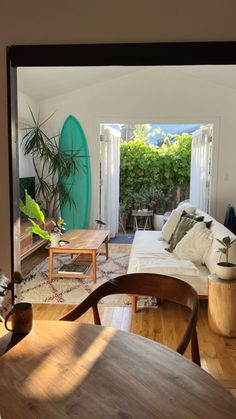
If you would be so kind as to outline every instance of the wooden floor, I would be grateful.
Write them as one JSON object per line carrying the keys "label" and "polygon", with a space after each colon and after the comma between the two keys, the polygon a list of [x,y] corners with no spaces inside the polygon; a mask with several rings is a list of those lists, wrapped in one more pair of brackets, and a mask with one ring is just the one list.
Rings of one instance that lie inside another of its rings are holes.
{"label": "wooden floor", "polygon": [[[186,322],[188,312],[176,304],[172,304],[164,302],[160,308],[156,309],[144,309],[132,315],[130,307],[118,307],[116,308],[100,306],[100,310],[103,324],[129,331],[157,341],[175,349],[177,342]],[[212,375],[236,396],[236,338],[225,338],[214,334],[209,328],[207,318],[207,301],[202,300],[200,304],[200,309],[197,330],[199,343],[202,368]],[[34,304],[34,319],[58,319],[74,307],[67,305],[43,304]],[[110,251],[120,253],[129,253],[130,249],[130,245],[119,245],[110,245]],[[33,265],[39,263],[35,255],[30,265],[29,257],[22,265],[22,271],[25,273],[33,268]],[[89,322],[93,323],[92,313],[88,312],[78,321]],[[188,349],[185,356],[191,356]]]}

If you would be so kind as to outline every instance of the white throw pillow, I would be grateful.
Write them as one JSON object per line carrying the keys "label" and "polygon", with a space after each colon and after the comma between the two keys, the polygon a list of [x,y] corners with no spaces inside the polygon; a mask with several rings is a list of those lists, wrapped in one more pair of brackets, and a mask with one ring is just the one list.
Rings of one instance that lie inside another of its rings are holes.
{"label": "white throw pillow", "polygon": [[183,259],[187,259],[193,262],[198,262],[204,264],[206,256],[213,239],[213,235],[211,231],[207,228],[204,222],[197,222],[187,233],[180,241],[176,246],[173,252],[178,258]]}
{"label": "white throw pillow", "polygon": [[181,212],[181,214],[184,210],[189,214],[190,214],[194,215],[196,212],[197,207],[196,206],[191,204],[192,203],[182,203],[184,204],[180,204],[176,209],[176,210]]}
{"label": "white throw pillow", "polygon": [[168,219],[164,225],[162,229],[162,236],[164,240],[168,242],[177,225],[182,213],[180,211],[174,210],[173,210],[170,215]]}

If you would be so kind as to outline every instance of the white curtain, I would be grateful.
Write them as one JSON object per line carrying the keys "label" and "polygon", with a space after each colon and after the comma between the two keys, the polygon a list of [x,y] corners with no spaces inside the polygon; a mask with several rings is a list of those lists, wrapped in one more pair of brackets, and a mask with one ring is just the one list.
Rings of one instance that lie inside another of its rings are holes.
{"label": "white curtain", "polygon": [[106,223],[104,228],[110,230],[110,237],[114,237],[118,231],[119,221],[119,183],[120,161],[120,132],[111,128],[105,128],[101,139],[101,197],[100,206],[101,220]]}
{"label": "white curtain", "polygon": [[195,205],[200,209],[204,211],[209,213],[210,209],[210,182],[211,160],[212,138],[212,125],[206,125],[195,131],[192,135],[191,165],[190,188],[190,202]]}

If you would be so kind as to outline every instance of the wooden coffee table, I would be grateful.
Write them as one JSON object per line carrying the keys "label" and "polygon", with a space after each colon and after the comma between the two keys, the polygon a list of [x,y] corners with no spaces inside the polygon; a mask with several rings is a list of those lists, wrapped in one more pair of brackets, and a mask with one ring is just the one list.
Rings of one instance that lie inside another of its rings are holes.
{"label": "wooden coffee table", "polygon": [[[98,254],[107,256],[106,257],[108,260],[108,242],[109,230],[69,230],[62,236],[63,240],[69,241],[69,243],[64,245],[60,247],[49,247],[49,280],[51,283],[53,278],[92,278],[95,284],[96,280],[96,258]],[[91,274],[90,272],[82,274],[77,272],[75,273],[57,273],[53,272],[53,259],[55,254],[70,254],[71,256],[76,255],[75,259],[71,261],[71,263],[84,264],[88,264],[88,266],[91,266]],[[105,246],[105,252],[101,252],[101,248],[104,242]]]}

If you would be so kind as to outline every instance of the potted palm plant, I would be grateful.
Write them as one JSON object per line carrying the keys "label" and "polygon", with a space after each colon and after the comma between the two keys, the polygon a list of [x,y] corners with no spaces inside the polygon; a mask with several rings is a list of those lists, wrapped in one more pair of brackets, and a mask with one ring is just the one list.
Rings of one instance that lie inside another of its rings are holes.
{"label": "potted palm plant", "polygon": [[229,250],[232,246],[235,243],[236,239],[233,239],[228,236],[227,236],[222,239],[223,240],[217,239],[217,240],[221,245],[221,246],[217,251],[223,253],[221,254],[225,254],[225,262],[218,262],[216,266],[216,273],[219,278],[226,280],[231,280],[236,278],[236,264],[232,263],[229,262]]}
{"label": "potted palm plant", "polygon": [[28,127],[24,128],[26,132],[23,137],[22,142],[24,146],[24,154],[31,156],[36,177],[36,196],[38,201],[41,201],[41,207],[44,211],[46,217],[52,218],[50,217],[56,218],[62,205],[67,202],[70,205],[74,205],[74,203],[70,190],[65,187],[62,179],[67,178],[78,169],[77,164],[79,153],[78,151],[63,152],[59,147],[57,138],[59,135],[49,137],[44,128],[45,124],[53,115],[51,115],[43,121],[40,121],[40,113],[36,117],[30,108],[29,108],[32,119],[32,123]]}

